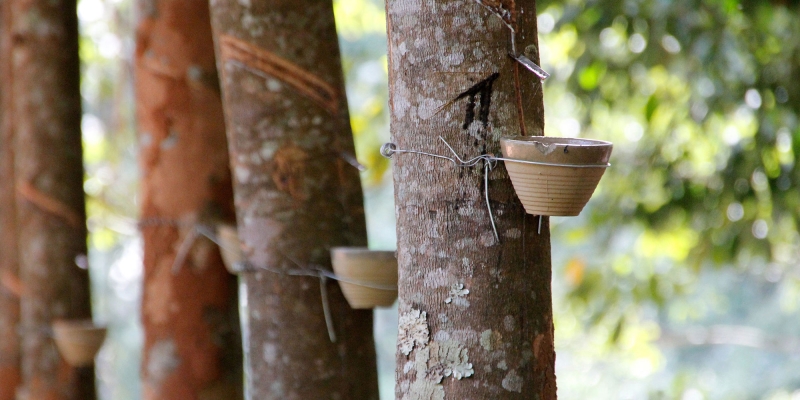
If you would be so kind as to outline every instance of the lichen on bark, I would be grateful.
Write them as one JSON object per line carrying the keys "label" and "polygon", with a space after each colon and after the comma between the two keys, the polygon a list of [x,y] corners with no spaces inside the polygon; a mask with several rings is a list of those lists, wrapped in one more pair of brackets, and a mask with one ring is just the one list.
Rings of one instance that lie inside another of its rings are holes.
{"label": "lichen on bark", "polygon": [[251,399],[308,399],[377,400],[378,394],[371,311],[350,309],[336,283],[325,283],[337,343],[331,343],[323,312],[318,278],[283,275],[274,271],[321,266],[329,268],[331,246],[366,246],[366,233],[358,171],[339,155],[343,153],[354,154],[332,7],[328,0],[272,0],[260,3],[240,0],[215,0],[211,4],[225,109],[239,230],[247,262],[257,270],[241,273],[244,341],[248,370],[246,386]]}
{"label": "lichen on bark", "polygon": [[398,340],[400,352],[407,356],[411,353],[415,346],[422,348],[426,346],[429,340],[429,332],[427,322],[427,313],[413,309],[409,312],[404,314],[399,317],[399,333]]}
{"label": "lichen on bark", "polygon": [[[544,218],[541,234],[537,233],[538,220],[524,212],[501,162],[487,173],[482,164],[469,168],[456,168],[447,160],[416,154],[398,153],[393,156],[397,222],[399,279],[399,310],[401,318],[426,313],[430,341],[422,348],[401,331],[397,355],[397,370],[411,372],[410,360],[416,373],[402,373],[397,376],[396,396],[401,399],[432,398],[555,399],[555,386],[548,219]],[[397,148],[449,155],[450,150],[439,139],[444,138],[460,157],[467,158],[485,154],[500,154],[499,139],[504,136],[542,134],[544,125],[540,82],[508,56],[512,24],[518,50],[537,46],[535,0],[503,1],[393,0],[387,2],[387,24],[389,35],[390,102],[392,141]],[[487,194],[500,238],[496,239],[486,205]],[[468,379],[440,379],[448,371]],[[429,363],[435,355],[448,361]],[[539,57],[527,50],[535,63]]]}

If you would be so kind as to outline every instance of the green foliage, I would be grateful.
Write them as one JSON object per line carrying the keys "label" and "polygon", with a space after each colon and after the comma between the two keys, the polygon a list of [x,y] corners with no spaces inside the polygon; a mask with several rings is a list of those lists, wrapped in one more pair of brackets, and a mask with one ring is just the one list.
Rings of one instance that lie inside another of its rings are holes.
{"label": "green foliage", "polygon": [[365,186],[369,188],[381,183],[389,167],[389,162],[379,154],[379,147],[388,140],[388,92],[386,44],[386,24],[384,7],[380,2],[368,0],[335,0],[334,8],[342,53],[342,63],[346,78],[351,124],[353,131],[358,159],[367,169],[363,175]]}
{"label": "green foliage", "polygon": [[[703,0],[679,1],[539,0],[538,5],[542,64],[553,76],[545,82],[546,135],[587,137],[612,141],[615,146],[612,163],[583,216],[572,220],[554,219],[553,245],[558,337],[568,344],[584,334],[559,327],[563,320],[575,318],[626,354],[624,339],[651,326],[641,321],[657,321],[661,333],[718,318],[727,323],[749,324],[772,330],[783,319],[796,316],[797,307],[784,306],[797,298],[796,264],[800,250],[800,171],[796,166],[800,152],[800,10],[776,2]],[[753,286],[769,291],[757,297],[785,305],[764,311],[780,317],[771,322],[754,321],[753,306],[735,316],[730,305],[741,301],[741,289]],[[696,378],[670,387],[662,398],[674,398],[697,383]],[[713,398],[752,398],[745,394],[728,397],[722,389],[700,391]],[[764,381],[741,389],[753,393],[767,393]],[[726,277],[743,275],[753,278],[743,282],[725,282]],[[664,366],[657,359],[650,358],[652,366]],[[649,338],[653,346],[659,334]],[[561,304],[559,292],[567,299]]]}
{"label": "green foliage", "polygon": [[553,30],[542,37],[543,63],[555,72],[545,87],[549,119],[548,133],[608,139],[616,144],[612,167],[604,178],[589,216],[599,230],[625,228],[636,222],[644,224],[659,241],[679,238],[680,245],[664,246],[671,254],[647,251],[646,239],[638,247],[650,258],[665,256],[679,262],[689,259],[696,267],[708,260],[719,266],[757,256],[788,265],[798,241],[797,224],[800,213],[800,172],[794,168],[800,140],[798,125],[799,103],[790,97],[799,95],[800,49],[800,19],[785,8],[757,2],[739,7],[739,2],[697,1],[680,3],[631,1],[541,2],[540,24]]}
{"label": "green foliage", "polygon": [[[796,268],[800,253],[800,169],[796,168],[800,147],[800,13],[796,1],[714,0],[538,0],[542,65],[553,76],[544,83],[547,135],[606,139],[615,143],[612,165],[580,218],[552,218],[556,330],[560,398],[755,399],[797,399],[793,375],[800,363],[779,351],[766,356],[753,349],[670,344],[688,329],[717,324],[752,325],[775,336],[774,341],[800,332],[800,282]],[[138,398],[138,356],[129,351],[142,341],[129,316],[135,314],[138,261],[127,252],[138,245],[135,236],[137,177],[130,69],[133,28],[130,0],[80,0],[81,54],[84,63],[82,89],[85,101],[84,141],[94,280],[102,283],[95,310],[117,328],[112,334],[113,362],[106,357],[100,388],[106,398]],[[381,0],[334,0],[358,159],[370,169],[363,173],[369,211],[380,210],[384,215],[369,215],[373,243],[378,229],[387,230],[386,241],[392,243],[391,200],[383,198],[389,164],[377,151],[389,137],[385,17]],[[391,397],[393,339],[377,338],[388,350],[384,377]]]}

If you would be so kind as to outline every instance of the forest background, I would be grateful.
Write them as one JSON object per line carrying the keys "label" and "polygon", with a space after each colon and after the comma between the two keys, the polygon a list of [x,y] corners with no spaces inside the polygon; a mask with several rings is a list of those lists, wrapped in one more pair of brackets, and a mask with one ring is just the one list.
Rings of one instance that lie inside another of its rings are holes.
{"label": "forest background", "polygon": [[[577,218],[555,218],[551,220],[558,387],[560,399],[800,399],[800,248],[800,170],[796,169],[800,147],[800,9],[797,2],[710,0],[672,1],[542,0],[538,2],[542,67],[553,74],[544,84],[547,135],[611,140],[615,145],[612,163],[589,206]],[[136,11],[131,0],[80,0],[83,124],[90,237],[90,259],[95,319],[110,325],[110,338],[97,360],[101,399],[140,399],[139,366],[142,335],[138,318],[142,275],[141,237],[137,228],[138,165],[133,103],[132,53]],[[363,175],[370,245],[374,249],[395,249],[394,209],[390,165],[377,151],[389,139],[385,7],[378,0],[335,0],[335,9],[358,159],[369,168]],[[382,398],[393,398],[397,310],[377,310],[376,329]]]}

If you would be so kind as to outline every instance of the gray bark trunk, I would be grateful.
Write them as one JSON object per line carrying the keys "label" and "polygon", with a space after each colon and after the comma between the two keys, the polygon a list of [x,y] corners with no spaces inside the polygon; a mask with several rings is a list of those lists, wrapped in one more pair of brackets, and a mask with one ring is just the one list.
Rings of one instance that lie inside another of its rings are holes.
{"label": "gray bark trunk", "polygon": [[[526,214],[516,196],[502,162],[489,173],[488,191],[500,241],[495,240],[485,201],[483,163],[471,168],[455,168],[451,162],[423,155],[397,153],[393,156],[398,238],[400,334],[397,357],[397,399],[556,399],[554,364],[549,229],[546,217],[538,234],[538,218]],[[507,55],[510,48],[510,31],[499,17],[474,1],[414,0],[391,0],[387,2],[389,45],[391,132],[397,148],[451,155],[438,137],[444,138],[463,159],[486,153],[499,154],[499,137],[519,134],[542,135],[544,122],[540,82]],[[538,62],[535,0],[501,2],[484,2],[500,11],[508,10],[507,22],[515,27],[517,51]]]}
{"label": "gray bark trunk", "polygon": [[11,35],[8,1],[0,3],[0,400],[14,400],[16,390],[21,380],[20,359],[20,341],[17,331],[19,327],[19,301],[20,291],[18,273],[16,212],[14,178],[14,162],[11,99],[10,95],[12,78],[10,57]]}
{"label": "gray bark trunk", "polygon": [[[218,50],[239,229],[249,263],[255,266],[280,271],[330,265],[329,247],[342,245],[361,246],[367,245],[359,173],[339,156],[340,152],[354,154],[331,1],[317,0],[276,0],[261,2],[222,0],[212,2],[212,18]],[[250,399],[378,399],[378,395],[371,311],[351,310],[334,281],[326,284],[336,339],[332,344],[326,328],[318,278],[279,274],[262,270],[240,274],[244,346],[246,362],[246,397]]]}
{"label": "gray bark trunk", "polygon": [[56,350],[51,333],[51,324],[54,319],[82,319],[91,317],[88,272],[76,266],[76,259],[87,254],[81,135],[81,100],[79,88],[78,24],[75,0],[33,1],[11,0],[10,7],[12,38],[11,58],[13,79],[11,93],[14,121],[15,183],[17,199],[18,252],[21,283],[22,359],[23,383],[17,399],[94,399],[94,376],[92,368],[75,368],[68,365]]}

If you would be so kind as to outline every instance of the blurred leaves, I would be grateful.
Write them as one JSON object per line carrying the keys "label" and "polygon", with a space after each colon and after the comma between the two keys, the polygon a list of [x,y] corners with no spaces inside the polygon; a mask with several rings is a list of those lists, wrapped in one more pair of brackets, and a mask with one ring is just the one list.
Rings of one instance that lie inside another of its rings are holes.
{"label": "blurred leaves", "polygon": [[382,3],[370,0],[335,0],[334,8],[342,53],[342,62],[346,80],[351,122],[359,161],[368,168],[363,174],[365,188],[369,189],[380,184],[386,176],[390,162],[379,154],[380,145],[389,140],[388,124],[389,118],[387,107],[388,103],[388,73],[386,51],[386,28],[385,13]]}
{"label": "blurred leaves", "polygon": [[[547,135],[580,136],[609,140],[616,143],[612,163],[587,213],[594,225],[613,232],[635,224],[644,227],[634,247],[636,257],[646,264],[665,257],[677,265],[736,264],[744,253],[786,263],[793,258],[776,259],[779,252],[797,254],[800,174],[794,167],[796,150],[800,147],[799,102],[789,100],[800,95],[800,62],[800,33],[799,14],[773,3],[704,1],[672,2],[598,1],[538,2],[544,26],[552,20],[553,30],[541,36],[543,65],[557,73],[546,85]],[[731,215],[730,206],[742,209]]]}
{"label": "blurred leaves", "polygon": [[[739,284],[764,291],[759,301],[780,303],[775,315],[797,312],[798,307],[789,305],[797,299],[800,251],[800,170],[795,166],[800,144],[800,12],[796,2],[697,0],[684,1],[538,0],[542,67],[555,73],[545,84],[546,135],[595,138],[614,142],[611,164],[589,205],[578,219],[553,221],[555,290],[563,290],[568,301],[558,306],[557,336],[568,342],[579,337],[559,327],[566,314],[580,315],[583,325],[616,346],[645,320],[656,321],[661,327],[719,317],[741,301],[742,293],[725,291]],[[714,280],[708,276],[751,276],[745,281]],[[658,335],[639,345],[652,349]],[[744,310],[737,318],[757,318]],[[694,296],[702,296],[706,303],[699,304]],[[558,252],[570,254],[560,260]],[[580,259],[580,276],[575,273]]]}

